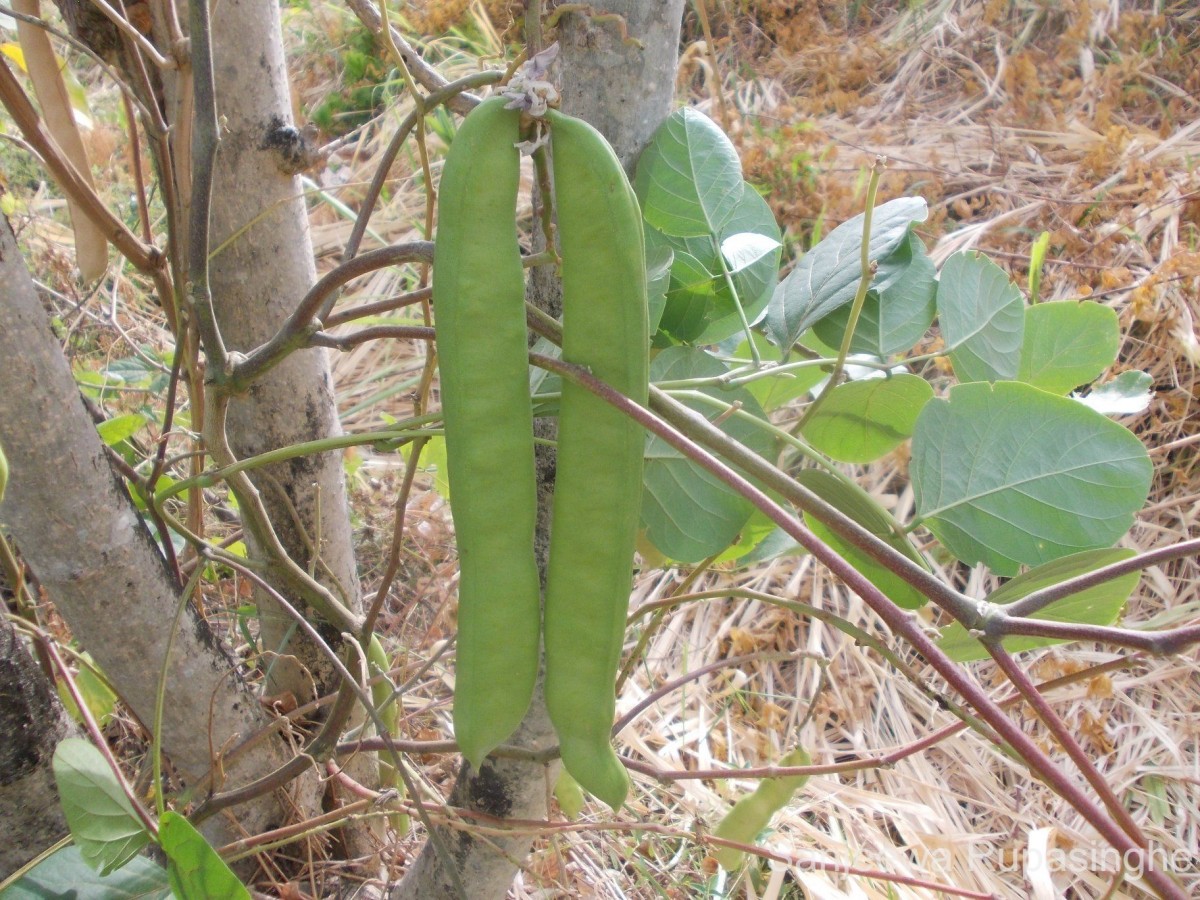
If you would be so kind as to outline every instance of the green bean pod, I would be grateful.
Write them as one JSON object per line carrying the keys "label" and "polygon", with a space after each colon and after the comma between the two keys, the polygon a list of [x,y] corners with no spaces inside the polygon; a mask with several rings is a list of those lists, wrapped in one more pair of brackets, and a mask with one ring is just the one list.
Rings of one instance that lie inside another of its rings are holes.
{"label": "green bean pod", "polygon": [[[615,714],[615,677],[622,648],[641,503],[644,433],[639,425],[585,389],[565,381],[560,406],[555,494],[544,611],[546,705],[558,736],[563,763],[581,786],[616,810],[624,803],[630,782],[612,746],[610,734]],[[642,404],[648,391],[648,318],[644,244],[640,208],[618,159],[603,137],[586,123],[553,111],[549,113],[563,290],[563,357]]]}
{"label": "green bean pod", "polygon": [[[794,794],[808,781],[807,775],[762,779],[755,790],[738,801],[723,818],[714,831],[714,836],[744,844],[752,844],[757,836],[769,823],[772,816],[789,802]],[[714,854],[721,867],[728,871],[739,868],[745,860],[746,853],[729,847],[718,847]],[[803,748],[797,748],[782,756],[779,766],[805,766],[811,764],[811,758]]]}
{"label": "green bean pod", "polygon": [[486,100],[466,117],[450,147],[441,180],[433,276],[433,295],[452,512],[460,561],[456,681],[453,716],[456,738],[466,759],[477,769],[491,750],[511,736],[523,718],[532,697],[539,661],[539,580],[533,547],[537,504],[524,304],[524,279],[514,215],[519,178],[519,112],[505,109],[503,97]]}
{"label": "green bean pod", "polygon": [[[378,633],[372,632],[367,650],[368,676],[373,680],[371,686],[372,703],[389,736],[396,737],[399,720],[399,701],[395,695],[395,686],[389,675],[391,664]],[[392,763],[391,754],[385,751],[378,754],[380,789],[393,788],[403,799],[405,787],[403,779]],[[409,817],[402,813],[393,813],[388,816],[389,822],[398,835],[407,834],[410,826]]]}

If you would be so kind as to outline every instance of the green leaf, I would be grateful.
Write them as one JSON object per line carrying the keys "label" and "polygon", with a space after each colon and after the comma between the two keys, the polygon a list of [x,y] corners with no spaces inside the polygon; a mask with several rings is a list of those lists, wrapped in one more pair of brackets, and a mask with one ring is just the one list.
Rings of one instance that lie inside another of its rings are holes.
{"label": "green leaf", "polygon": [[1117,313],[1113,310],[1093,301],[1076,302],[1063,301],[1043,303],[1025,309],[1024,341],[1021,350],[1017,379],[1056,394],[1066,394],[1078,386],[1093,381],[1116,359],[1120,338]]}
{"label": "green leaf", "polygon": [[780,241],[752,232],[739,232],[721,241],[721,251],[725,258],[730,273],[737,273],[749,267],[781,247]]}
{"label": "green leaf", "polygon": [[60,742],[54,753],[52,765],[61,804],[74,840],[79,847],[83,860],[102,875],[120,868],[149,843],[150,838],[103,755],[87,741],[79,738],[68,738]]}
{"label": "green leaf", "polygon": [[[864,491],[856,485],[846,482],[823,470],[807,469],[796,474],[797,481],[897,551],[927,569],[927,565],[917,550],[904,535],[897,532],[889,515]],[[866,553],[842,538],[813,516],[805,513],[805,523],[821,540],[832,548],[897,605],[907,609],[918,609],[926,603],[924,595]]]}
{"label": "green leaf", "polygon": [[779,229],[773,214],[763,198],[748,185],[735,210],[719,234],[687,237],[666,236],[646,227],[649,245],[661,243],[670,247],[675,254],[670,289],[660,324],[662,330],[678,341],[706,344],[716,343],[744,330],[731,292],[722,273],[721,247],[714,241],[714,236],[734,251],[734,259],[726,263],[732,270],[732,281],[747,320],[752,323],[762,315],[776,284],[781,250]]}
{"label": "green leaf", "polygon": [[674,255],[672,248],[664,243],[651,243],[649,232],[647,228],[646,243],[649,322],[649,330],[651,334],[657,331],[666,304],[666,293],[669,287]]}
{"label": "green leaf", "polygon": [[[864,215],[860,214],[837,227],[828,236],[802,257],[790,274],[778,285],[768,306],[767,329],[773,341],[788,350],[810,326],[853,299],[862,276],[861,256]],[[906,239],[910,224],[927,218],[928,208],[924,199],[913,197],[893,200],[875,208],[868,250],[869,260],[881,260],[893,253]]]}
{"label": "green leaf", "polygon": [[[936,313],[937,278],[934,263],[925,251],[924,244],[916,234],[910,232],[908,240],[881,264],[881,273],[876,278],[876,286],[880,282],[886,263],[902,258],[905,264],[894,280],[881,290],[873,287],[865,299],[851,345],[851,353],[864,353],[881,359],[910,350],[928,332]],[[828,344],[840,346],[850,316],[850,307],[846,304],[814,325],[814,331]]]}
{"label": "green leaf", "polygon": [[1072,395],[1072,398],[1103,415],[1132,415],[1143,411],[1149,406],[1153,379],[1147,372],[1132,370],[1121,373],[1111,381],[1094,388],[1085,396]]}
{"label": "green leaf", "polygon": [[[812,366],[785,373],[767,376],[747,383],[746,388],[755,398],[763,409],[769,412],[781,407],[793,399],[806,395],[812,388],[826,378],[828,373],[819,366]],[[778,347],[769,343],[764,336],[754,332],[753,339],[763,362],[779,362],[782,354]],[[752,359],[747,341],[742,341],[734,352],[734,358],[748,361]]]}
{"label": "green leaf", "polygon": [[[666,557],[681,562],[698,562],[727,548],[736,538],[749,519],[754,507],[714,476],[690,461],[660,438],[650,437],[647,442],[642,517],[648,539]],[[724,365],[703,351],[685,347],[671,347],[659,353],[651,363],[651,381],[673,381],[718,375],[725,371]],[[721,423],[721,429],[756,452],[770,459],[775,442],[768,433],[735,415]],[[739,402],[746,411],[765,418],[757,403],[746,389],[705,388],[703,392],[729,403]],[[698,400],[684,400],[688,405],[706,417],[713,417],[717,410]]]}
{"label": "green leaf", "polygon": [[1044,230],[1032,245],[1028,283],[1030,302],[1035,304],[1039,301],[1041,280],[1044,263],[1050,240],[1050,233]]}
{"label": "green leaf", "polygon": [[964,252],[952,256],[943,266],[936,299],[940,328],[956,376],[961,382],[1010,380],[1018,375],[1025,321],[1023,299],[1019,290],[996,264],[978,253]]}
{"label": "green leaf", "polygon": [[[103,678],[98,675],[94,669],[95,664],[89,653],[84,652],[80,654],[83,661],[74,677],[75,683],[89,711],[102,728],[112,719],[118,697]],[[83,719],[73,698],[63,681],[57,681],[55,685],[60,699],[68,713],[78,722],[83,723]]]}
{"label": "green leaf", "polygon": [[715,564],[720,564],[738,561],[740,567],[748,564],[747,558],[766,541],[779,534],[791,542],[775,541],[766,551],[779,550],[775,555],[788,551],[799,545],[778,529],[772,521],[756,507],[750,517],[740,530],[736,541],[716,558]]}
{"label": "green leaf", "polygon": [[920,415],[913,437],[911,471],[918,514],[927,526],[956,557],[970,564],[983,562],[999,575],[1015,575],[1020,564],[1037,565],[1083,550],[1110,546],[1128,530],[1148,494],[1153,469],[1145,448],[1129,431],[1071,399],[1059,397],[1017,381],[993,384],[977,383],[954,386],[948,400],[932,400]]}
{"label": "green leaf", "polygon": [[147,424],[147,419],[140,414],[131,413],[112,418],[97,425],[97,430],[102,441],[109,447],[114,447],[121,442],[130,438]]}
{"label": "green leaf", "polygon": [[[1139,582],[1141,572],[1133,572],[1067,596],[1032,614],[1029,618],[1068,623],[1105,626],[1114,624],[1129,597]],[[1136,555],[1135,551],[1122,548],[1113,548],[1080,552],[1036,567],[1010,580],[989,595],[987,600],[1002,605],[1010,604],[1032,593]],[[959,623],[955,622],[941,630],[939,646],[953,661],[966,662],[988,658],[987,649]],[[1028,636],[1017,636],[1003,639],[1001,644],[1011,653],[1067,642],[1058,639]]]}
{"label": "green leaf", "polygon": [[646,222],[665,234],[685,237],[719,234],[741,200],[744,189],[740,161],[732,143],[713,121],[694,109],[683,108],[670,115],[658,129],[639,160],[635,177],[635,188]]}
{"label": "green leaf", "polygon": [[925,405],[933,396],[933,389],[925,379],[909,374],[899,374],[884,378],[876,378],[844,383],[835,387],[803,429],[803,435],[814,448],[839,462],[866,463],[882,457],[911,436],[918,416]]}
{"label": "green leaf", "polygon": [[168,859],[168,875],[171,886],[178,900],[249,900],[250,894],[216,852],[186,818],[172,811],[168,811],[163,814],[159,827],[159,842]]}
{"label": "green leaf", "polygon": [[[782,247],[780,229],[768,204],[751,186],[747,185],[740,203],[721,233],[723,247],[732,242],[736,245],[752,241],[756,249],[765,251],[751,262],[735,268],[732,275],[733,284],[747,321],[753,325],[763,316],[777,284]],[[744,333],[743,325],[728,287],[723,279],[717,286],[717,301],[709,316],[709,323],[697,341],[702,344],[717,343],[731,336]]]}
{"label": "green leaf", "polygon": [[73,900],[171,900],[172,896],[166,870],[146,857],[136,856],[118,871],[105,875],[98,874],[84,861],[79,846],[69,845],[57,851],[41,862],[3,893],[4,900],[46,900],[50,898],[69,898]]}
{"label": "green leaf", "polygon": [[666,292],[664,308],[659,321],[660,329],[679,341],[692,341],[699,337],[707,326],[707,316],[714,302],[717,285],[717,277],[706,268],[700,259],[682,249],[675,249],[671,271],[670,283]]}
{"label": "green leaf", "polygon": [[[435,491],[446,500],[450,501],[450,489],[446,474],[447,469],[446,460],[446,447],[444,438],[440,436],[432,436],[426,442],[420,457],[420,466],[421,470],[433,476]],[[406,461],[410,456],[413,444],[409,443],[401,446],[401,455]]]}

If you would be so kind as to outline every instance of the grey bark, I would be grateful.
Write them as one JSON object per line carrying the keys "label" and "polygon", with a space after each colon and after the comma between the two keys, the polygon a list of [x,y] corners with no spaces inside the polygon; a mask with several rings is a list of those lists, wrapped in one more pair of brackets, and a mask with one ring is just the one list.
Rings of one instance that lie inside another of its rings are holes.
{"label": "grey bark", "polygon": [[[594,22],[580,13],[564,15],[559,28],[562,110],[590,122],[608,138],[629,173],[657,126],[671,112],[683,0],[610,0],[603,9],[624,16],[629,34],[642,42],[642,49],[624,43],[612,22]],[[522,861],[528,856],[534,838],[526,835],[478,839],[468,830],[438,829],[440,849],[429,840],[410,869],[390,893],[391,900],[455,897],[462,891],[471,900],[504,897]],[[449,799],[450,805],[502,818],[543,819],[559,766],[490,757],[478,773],[464,762]],[[553,452],[538,445],[539,518],[536,545],[544,581],[554,474]],[[555,745],[556,739],[545,709],[540,686],[529,713],[510,744],[535,751]],[[562,311],[558,284],[551,273],[540,269],[530,281],[530,299],[556,316]],[[554,438],[554,420],[539,420],[534,427],[540,436]]]}
{"label": "grey bark", "polygon": [[[217,319],[229,350],[248,350],[270,337],[316,280],[305,206],[293,164],[300,154],[300,136],[291,123],[291,105],[280,30],[279,5],[273,0],[221,0],[213,9],[214,68],[218,111],[222,127],[213,188],[211,247],[222,248],[211,260],[210,282]],[[280,539],[290,555],[305,569],[315,561],[312,548],[319,547],[318,579],[344,596],[347,608],[362,611],[341,454],[334,452],[301,458],[252,474]],[[246,397],[235,400],[230,411],[228,433],[235,454],[242,458],[279,447],[341,434],[325,350],[296,352],[254,384]],[[293,624],[268,598],[259,596],[263,645],[269,652],[282,649],[298,661],[275,660],[267,692],[291,691],[300,702],[331,689],[337,677],[303,635],[283,643]],[[342,642],[335,628],[322,635],[336,647]],[[303,601],[284,592],[287,599],[304,609]]]}
{"label": "grey bark", "polygon": [[[0,337],[0,439],[10,464],[10,478],[0,518],[18,544],[24,558],[82,646],[89,651],[141,722],[153,724],[156,686],[180,596],[161,553],[137,515],[125,487],[112,472],[100,440],[23,263],[7,221],[0,217],[0,277],[5,305]],[[171,654],[163,722],[163,746],[184,782],[194,782],[211,768],[210,746],[220,752],[268,724],[267,717],[237,675],[237,663],[190,604],[182,617]],[[279,761],[275,742],[265,740],[226,767],[224,787],[233,787],[272,769]],[[238,808],[238,821],[253,833],[281,822],[280,804],[271,796]],[[225,819],[215,818],[208,831],[213,839],[233,839]]]}
{"label": "grey bark", "polygon": [[76,734],[77,730],[48,682],[9,621],[0,614],[0,806],[5,812],[0,819],[0,882],[67,833],[68,827],[60,806],[51,766],[54,751],[60,741]]}

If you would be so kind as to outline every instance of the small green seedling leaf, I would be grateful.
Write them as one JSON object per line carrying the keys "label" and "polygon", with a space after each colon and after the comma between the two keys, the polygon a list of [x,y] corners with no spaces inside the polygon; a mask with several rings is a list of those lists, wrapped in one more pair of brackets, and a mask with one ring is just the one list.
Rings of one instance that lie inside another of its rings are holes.
{"label": "small green seedling leaf", "polygon": [[[1129,597],[1138,584],[1140,572],[1132,572],[1063,598],[1033,614],[1029,618],[1076,624],[1107,626],[1114,624]],[[1136,555],[1134,551],[1122,547],[1081,552],[1041,565],[1011,579],[987,597],[989,601],[1004,605],[1012,603],[1034,592]],[[953,623],[942,629],[939,647],[955,662],[968,662],[989,657],[986,648],[959,623]],[[1015,653],[1066,642],[1059,639],[1028,636],[1015,636],[1003,639],[1002,644],[1008,652]]]}
{"label": "small green seedling leaf", "polygon": [[[744,844],[753,843],[757,837],[768,825],[772,816],[790,802],[793,796],[808,781],[808,776],[800,775],[762,779],[755,791],[739,800],[722,819],[712,834],[716,837]],[[714,855],[721,867],[729,872],[741,867],[745,860],[746,852],[727,847],[716,847]],[[803,748],[797,748],[784,755],[778,763],[782,767],[811,765],[811,758]]]}
{"label": "small green seedling leaf", "polygon": [[814,448],[838,461],[853,463],[865,463],[880,458],[910,437],[920,412],[933,395],[933,389],[925,379],[909,374],[898,374],[890,377],[843,383],[834,388],[803,429],[803,435]]}
{"label": "small green seedling leaf", "polygon": [[975,383],[953,387],[948,400],[932,400],[921,413],[913,436],[911,474],[919,517],[958,559],[971,564],[983,562],[999,575],[1015,576],[1021,564],[1035,566],[1082,550],[1109,547],[1128,530],[1148,495],[1153,468],[1144,445],[1126,429],[1073,400],[1056,396],[1017,381],[993,384]]}
{"label": "small green seedling leaf", "polygon": [[91,743],[79,738],[68,738],[60,742],[54,753],[52,765],[61,804],[73,838],[85,862],[103,876],[120,868],[149,843],[150,838],[104,757]]}
{"label": "small green seedling leaf", "polygon": [[1124,415],[1133,415],[1144,411],[1150,404],[1153,379],[1147,372],[1132,370],[1121,373],[1111,381],[1094,388],[1084,397],[1072,393],[1072,398],[1097,412],[1107,416]]}
{"label": "small green seedling leaf", "polygon": [[963,382],[1006,380],[1016,378],[1019,368],[1025,320],[1023,299],[1019,290],[1002,269],[983,255],[964,251],[949,258],[942,268],[936,300],[941,332],[956,376]]}
{"label": "small green seedling leaf", "polygon": [[683,237],[719,234],[742,198],[744,187],[740,161],[735,148],[728,138],[710,118],[691,108],[683,108],[670,115],[661,125],[640,157],[635,178],[635,188],[646,222],[665,234]]}
{"label": "small green seedling leaf", "polygon": [[1043,230],[1032,246],[1028,285],[1030,302],[1035,304],[1039,301],[1041,280],[1046,254],[1049,247],[1050,233]]}
{"label": "small green seedling leaf", "polygon": [[[790,274],[778,285],[768,307],[766,323],[772,341],[788,351],[809,327],[853,299],[862,277],[862,261],[861,256],[864,216],[860,214],[837,227],[828,236],[802,257]],[[880,260],[889,256],[906,240],[910,224],[925,220],[928,212],[926,201],[918,196],[890,201],[874,209],[868,252],[869,260]]]}
{"label": "small green seedling leaf", "polygon": [[[697,562],[722,551],[734,542],[749,518],[754,507],[713,475],[686,458],[660,438],[652,437],[647,442],[642,517],[648,539],[665,557],[682,562]],[[719,375],[727,371],[723,364],[705,352],[689,347],[671,347],[659,353],[651,363],[651,381],[673,381]],[[730,416],[721,426],[722,430],[754,451],[769,458],[774,450],[774,441],[769,434],[737,416]],[[765,417],[755,400],[746,389],[722,390],[709,387],[703,391],[728,403],[740,403],[743,409],[756,416]],[[705,416],[713,416],[718,410],[697,400],[684,401]]]}
{"label": "small green seedling leaf", "polygon": [[186,818],[172,811],[163,813],[159,828],[159,843],[168,858],[168,875],[172,890],[178,900],[250,900],[249,892],[205,839]]}
{"label": "small green seedling leaf", "polygon": [[[89,711],[95,720],[103,727],[109,722],[114,714],[117,696],[106,681],[97,672],[90,654],[84,652],[80,654],[82,663],[74,677],[75,683]],[[57,692],[64,707],[74,720],[82,724],[83,720],[75,701],[64,682],[58,681],[56,685]]]}
{"label": "small green seedling leaf", "polygon": [[[910,231],[907,239],[880,266],[880,271],[865,299],[850,348],[852,353],[863,353],[882,359],[910,350],[928,332],[936,313],[937,271],[920,238]],[[848,323],[850,308],[844,305],[814,325],[814,332],[828,344],[840,346]],[[890,278],[888,269],[894,266],[897,270],[896,278]]]}
{"label": "small green seedling leaf", "polygon": [[98,424],[97,429],[102,441],[109,447],[114,447],[121,442],[134,436],[147,422],[145,417],[136,413],[131,413],[115,417]]}
{"label": "small green seedling leaf", "polygon": [[[422,470],[433,475],[434,487],[438,494],[448,501],[450,500],[450,489],[447,477],[446,452],[445,438],[439,436],[432,436],[426,442],[420,457],[420,466]],[[407,460],[414,444],[408,443],[401,447],[401,456]]]}
{"label": "small green seedling leaf", "polygon": [[[841,480],[831,473],[816,468],[798,472],[795,478],[798,482],[890,546],[925,569],[927,564],[909,540],[895,528],[892,518],[864,491],[854,483]],[[918,609],[927,602],[927,598],[897,575],[870,556],[839,536],[818,519],[805,512],[805,522],[810,529],[896,604],[907,609]]]}
{"label": "small green seedling leaf", "polygon": [[1116,359],[1120,338],[1117,313],[1113,310],[1093,301],[1074,302],[1061,301],[1034,305],[1025,310],[1024,342],[1022,348],[1017,379],[1053,393],[1065,395],[1078,386],[1093,381]]}
{"label": "small green seedling leaf", "polygon": [[70,898],[74,900],[171,900],[172,896],[166,870],[146,857],[135,856],[120,870],[101,876],[83,859],[80,847],[72,844],[57,851],[38,864],[13,885],[3,892],[3,900],[46,900],[50,898]]}

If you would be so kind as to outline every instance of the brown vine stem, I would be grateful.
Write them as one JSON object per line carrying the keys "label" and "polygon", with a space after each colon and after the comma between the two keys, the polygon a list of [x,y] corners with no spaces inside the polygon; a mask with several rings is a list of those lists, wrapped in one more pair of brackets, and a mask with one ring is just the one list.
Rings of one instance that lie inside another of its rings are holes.
{"label": "brown vine stem", "polygon": [[[417,785],[405,767],[387,728],[375,708],[370,696],[312,625],[301,613],[256,573],[245,565],[235,564],[235,568],[270,595],[322,652],[341,677],[337,700],[321,730],[305,750],[271,774],[237,790],[209,797],[201,808],[205,815],[211,815],[225,807],[281,786],[298,775],[316,759],[323,759],[332,755],[340,732],[351,711],[355,698],[361,704],[377,730],[396,772],[400,774],[409,797],[416,798],[420,796]],[[433,828],[430,818],[423,805],[418,803],[416,811],[438,854],[447,859],[453,859],[442,839]],[[352,643],[349,635],[344,635],[348,643]],[[365,647],[360,647],[365,659]]]}
{"label": "brown vine stem", "polygon": [[[1084,794],[1022,730],[1004,714],[994,701],[923,632],[920,626],[910,615],[895,605],[864,576],[772,498],[720,460],[643,407],[620,394],[579,367],[537,354],[530,354],[536,365],[577,383],[620,410],[737,491],[824,564],[837,577],[862,598],[891,630],[909,643],[1011,746],[1049,787],[1069,802],[1115,849],[1128,854],[1131,861],[1148,863],[1142,848]],[[1165,899],[1186,900],[1179,885],[1163,871],[1147,866],[1144,877]]]}
{"label": "brown vine stem", "polygon": [[266,342],[250,351],[232,367],[228,375],[232,391],[245,386],[277,364],[291,352],[307,345],[314,331],[321,329],[322,325],[317,315],[327,301],[335,297],[341,287],[353,279],[377,270],[411,262],[429,263],[433,257],[433,243],[425,241],[415,241],[377,249],[342,263],[322,277],[313,285],[273,336]]}
{"label": "brown vine stem", "polygon": [[1148,847],[1147,839],[1096,767],[1057,713],[1012,657],[995,639],[985,639],[983,643],[996,663],[1084,776],[1110,813],[1130,837],[1144,849]]}
{"label": "brown vine stem", "polygon": [[1163,563],[1200,554],[1200,537],[1166,547],[1156,549],[1099,568],[1087,573],[1033,592],[1014,602],[1003,607],[1003,611],[1010,617],[1022,617],[1031,615],[1059,599],[1106,582],[1122,575]]}
{"label": "brown vine stem", "polygon": [[192,80],[194,109],[191,152],[193,161],[192,168],[191,212],[187,235],[188,294],[208,363],[208,377],[219,383],[228,375],[228,356],[215,314],[209,286],[209,260],[211,195],[219,132],[217,116],[211,42],[211,26],[207,0],[189,0],[189,21],[192,61]]}
{"label": "brown vine stem", "polygon": [[362,304],[343,311],[329,315],[323,322],[326,328],[332,328],[369,316],[378,315],[428,301],[432,295],[432,288],[425,287],[383,300]]}
{"label": "brown vine stem", "polygon": [[108,209],[75,168],[63,155],[43,125],[37,112],[4,59],[0,54],[0,100],[29,144],[39,156],[60,189],[77,204],[84,212],[104,233],[106,237],[135,267],[144,272],[157,272],[162,270],[164,259],[157,247],[145,243]]}
{"label": "brown vine stem", "polygon": [[36,640],[40,648],[51,661],[54,668],[65,684],[95,748],[100,752],[143,827],[150,834],[156,836],[158,832],[157,823],[143,805],[136,792],[126,779],[76,682],[58,651],[54,641],[39,629]]}
{"label": "brown vine stem", "polygon": [[732,596],[752,599],[818,620],[840,631],[859,644],[876,652],[899,672],[930,701],[959,719],[960,727],[969,727],[996,745],[1005,753],[1016,758],[1015,752],[981,720],[931,687],[902,657],[883,642],[866,631],[832,612],[798,601],[788,600],[748,589],[726,589],[721,591],[703,592],[658,600],[642,606],[630,616],[630,621],[653,609],[656,615],[671,606],[700,599],[726,598]]}

